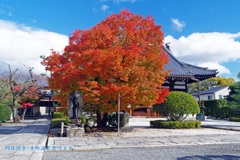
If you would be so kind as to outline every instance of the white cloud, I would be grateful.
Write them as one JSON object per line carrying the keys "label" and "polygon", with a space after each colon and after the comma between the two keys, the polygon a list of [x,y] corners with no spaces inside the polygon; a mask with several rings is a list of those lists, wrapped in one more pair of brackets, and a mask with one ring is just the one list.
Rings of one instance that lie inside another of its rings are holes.
{"label": "white cloud", "polygon": [[109,6],[107,5],[102,5],[101,8],[102,11],[105,12],[109,9]]}
{"label": "white cloud", "polygon": [[34,72],[39,74],[40,73],[44,73],[44,67],[39,63],[41,62],[40,55],[46,55],[46,56],[50,55],[52,49],[56,50],[61,52],[68,43],[68,37],[60,34],[39,29],[29,27],[24,25],[20,25],[9,21],[0,20],[0,59],[0,64],[1,68],[7,65],[3,64],[5,63],[10,64],[13,68],[17,68],[24,67],[23,64],[29,67],[34,67]]}
{"label": "white cloud", "polygon": [[179,32],[183,31],[182,30],[185,26],[185,22],[181,21],[180,21],[177,19],[171,19],[172,23],[172,25],[173,29],[178,31]]}
{"label": "white cloud", "polygon": [[3,14],[10,16],[12,16],[12,7],[8,5],[2,4],[0,6],[0,14],[5,15]]}
{"label": "white cloud", "polygon": [[112,0],[114,1],[112,2],[117,4],[123,2],[129,2],[133,3],[137,0]]}
{"label": "white cloud", "polygon": [[224,64],[225,63],[236,61],[239,61],[240,57],[240,43],[237,38],[240,38],[240,32],[235,34],[215,32],[210,33],[193,33],[187,37],[183,36],[177,39],[169,35],[164,38],[165,43],[171,42],[170,47],[174,55],[182,61],[188,63],[200,66],[207,67],[211,69],[218,69],[220,74],[230,74],[230,69],[225,67]]}

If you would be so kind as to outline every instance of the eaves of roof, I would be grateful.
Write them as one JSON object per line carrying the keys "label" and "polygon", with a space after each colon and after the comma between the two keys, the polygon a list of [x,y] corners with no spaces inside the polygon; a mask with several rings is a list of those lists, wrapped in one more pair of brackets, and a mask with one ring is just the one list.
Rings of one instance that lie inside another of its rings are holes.
{"label": "eaves of roof", "polygon": [[165,67],[166,70],[170,70],[170,72],[169,76],[174,77],[181,76],[192,77],[196,77],[200,79],[204,79],[208,78],[215,77],[218,73],[216,69],[209,69],[204,67],[200,67],[193,65],[187,63],[181,62],[177,59],[173,55],[171,51],[168,47],[164,46],[163,47],[167,54],[169,60]]}

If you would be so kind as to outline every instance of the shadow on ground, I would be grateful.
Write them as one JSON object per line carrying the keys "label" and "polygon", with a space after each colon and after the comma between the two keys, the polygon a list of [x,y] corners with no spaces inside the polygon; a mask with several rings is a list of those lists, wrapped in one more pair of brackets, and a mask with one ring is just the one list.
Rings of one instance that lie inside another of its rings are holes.
{"label": "shadow on ground", "polygon": [[239,160],[240,158],[240,156],[228,155],[209,155],[201,156],[195,155],[197,156],[189,156],[177,158],[177,160],[216,160],[214,159],[219,160]]}

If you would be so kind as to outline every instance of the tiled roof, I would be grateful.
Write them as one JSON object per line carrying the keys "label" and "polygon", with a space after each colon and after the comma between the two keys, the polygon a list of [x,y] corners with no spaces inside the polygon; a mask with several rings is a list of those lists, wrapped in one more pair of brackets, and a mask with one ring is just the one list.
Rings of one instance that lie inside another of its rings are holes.
{"label": "tiled roof", "polygon": [[[226,88],[228,88],[228,86],[216,86],[218,87],[213,87],[207,90],[203,91],[200,92],[200,95],[203,95],[216,93],[216,92]],[[199,93],[195,93],[191,95],[196,96],[199,95],[197,94]]]}
{"label": "tiled roof", "polygon": [[194,77],[200,79],[200,80],[209,78],[214,77],[215,77],[218,72],[216,71],[218,70],[214,70],[202,67],[195,66],[187,63],[181,62],[173,56],[173,55],[169,47],[163,46],[164,50],[165,49],[168,56],[169,61],[167,65],[166,63],[165,69],[168,70],[170,70],[170,76],[172,77],[179,76],[190,77]]}

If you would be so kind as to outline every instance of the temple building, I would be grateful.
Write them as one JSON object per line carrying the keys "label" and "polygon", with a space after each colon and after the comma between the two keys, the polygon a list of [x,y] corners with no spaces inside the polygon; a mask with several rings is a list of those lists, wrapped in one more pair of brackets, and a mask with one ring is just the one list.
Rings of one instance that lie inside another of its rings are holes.
{"label": "temple building", "polygon": [[[166,44],[163,47],[168,57],[168,62],[165,67],[165,69],[170,71],[169,76],[167,76],[162,88],[169,88],[170,91],[182,91],[187,92],[187,88],[188,84],[196,82],[200,83],[199,82],[216,76],[219,72],[215,69],[210,69],[193,65],[187,63],[181,62],[173,55],[168,44]],[[151,117],[155,115],[152,111],[152,107],[142,107],[144,108],[135,109],[132,114],[134,116],[144,116]]]}
{"label": "temple building", "polygon": [[162,47],[164,48],[167,54],[169,60],[165,67],[166,70],[170,70],[170,72],[169,76],[166,77],[166,81],[165,82],[162,86],[164,88],[169,88],[171,92],[172,91],[176,90],[183,91],[187,92],[187,85],[191,83],[196,82],[202,81],[216,76],[218,73],[218,72],[215,68],[214,70],[206,68],[200,67],[182,62],[181,62],[173,56],[173,55],[167,43],[166,45]]}

